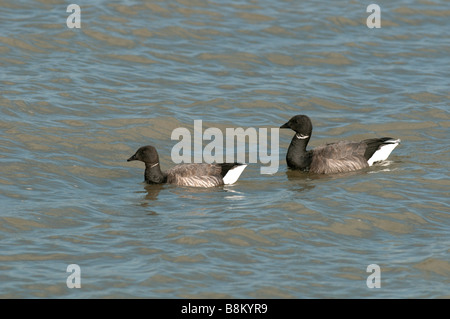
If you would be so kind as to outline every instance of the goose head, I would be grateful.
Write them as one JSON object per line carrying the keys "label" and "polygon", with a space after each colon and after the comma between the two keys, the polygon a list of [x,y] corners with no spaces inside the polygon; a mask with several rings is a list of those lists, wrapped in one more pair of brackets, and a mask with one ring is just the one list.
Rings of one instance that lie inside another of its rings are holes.
{"label": "goose head", "polygon": [[159,163],[159,157],[155,147],[154,147],[150,145],[146,145],[148,146],[143,146],[138,149],[134,155],[127,159],[128,163],[130,161],[141,161],[147,164],[155,164]]}
{"label": "goose head", "polygon": [[312,125],[311,121],[309,117],[305,115],[297,115],[292,117],[289,121],[280,127],[281,128],[289,128],[296,132],[296,137],[299,139],[307,139],[311,136],[312,130]]}

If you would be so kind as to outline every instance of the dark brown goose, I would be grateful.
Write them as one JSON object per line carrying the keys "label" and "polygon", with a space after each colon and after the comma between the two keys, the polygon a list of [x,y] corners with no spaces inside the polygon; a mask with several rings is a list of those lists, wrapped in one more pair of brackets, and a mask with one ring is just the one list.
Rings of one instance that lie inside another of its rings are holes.
{"label": "dark brown goose", "polygon": [[386,160],[395,147],[400,143],[400,139],[395,139],[388,137],[367,139],[359,142],[342,141],[335,143],[330,143],[316,148],[307,152],[306,148],[312,133],[312,124],[310,118],[305,115],[296,115],[279,128],[289,128],[296,132],[289,146],[286,158],[288,168],[308,171],[313,173],[326,174],[348,172],[357,170],[371,166],[376,162],[382,161]]}
{"label": "dark brown goose", "polygon": [[232,184],[236,182],[247,165],[238,163],[206,164],[207,163],[181,164],[177,165],[165,172],[161,171],[158,154],[156,150],[153,146],[147,145],[138,149],[136,153],[126,161],[141,161],[145,163],[145,181],[149,184],[160,184],[165,183],[174,184],[179,186],[210,187]]}

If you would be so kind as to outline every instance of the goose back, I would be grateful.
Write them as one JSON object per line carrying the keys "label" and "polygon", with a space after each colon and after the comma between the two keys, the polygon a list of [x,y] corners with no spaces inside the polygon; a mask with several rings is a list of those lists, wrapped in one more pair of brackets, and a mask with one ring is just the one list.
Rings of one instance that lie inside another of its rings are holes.
{"label": "goose back", "polygon": [[312,153],[312,158],[309,170],[310,172],[322,174],[327,174],[347,172],[361,169],[369,166],[367,161],[364,157],[366,147],[366,143],[359,142],[339,141],[341,142],[331,143],[318,147],[311,151]]}
{"label": "goose back", "polygon": [[208,164],[180,164],[166,171],[167,177],[167,183],[183,186],[204,187],[212,187],[221,185],[225,184],[223,182],[222,168],[220,165]]}

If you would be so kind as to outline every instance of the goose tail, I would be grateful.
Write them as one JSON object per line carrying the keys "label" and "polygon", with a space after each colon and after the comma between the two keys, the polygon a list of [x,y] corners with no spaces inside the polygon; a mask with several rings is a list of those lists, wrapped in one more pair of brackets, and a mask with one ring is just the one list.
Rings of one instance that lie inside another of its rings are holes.
{"label": "goose tail", "polygon": [[388,138],[381,138],[378,147],[371,157],[367,160],[367,161],[370,167],[371,166],[376,162],[382,161],[386,160],[394,149],[399,145],[401,141],[400,139]]}
{"label": "goose tail", "polygon": [[231,168],[229,169],[223,178],[223,181],[225,185],[228,185],[233,184],[237,181],[244,170],[247,166],[247,164],[236,164]]}

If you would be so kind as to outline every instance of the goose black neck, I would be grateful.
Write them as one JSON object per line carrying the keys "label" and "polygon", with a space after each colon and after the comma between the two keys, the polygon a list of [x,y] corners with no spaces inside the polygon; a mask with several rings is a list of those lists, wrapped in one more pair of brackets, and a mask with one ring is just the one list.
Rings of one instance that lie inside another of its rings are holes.
{"label": "goose black neck", "polygon": [[307,170],[309,168],[311,161],[311,152],[306,151],[306,147],[309,141],[310,137],[304,138],[299,138],[296,133],[292,139],[287,152],[286,159],[288,167],[295,169]]}
{"label": "goose black neck", "polygon": [[145,163],[145,182],[146,182],[150,184],[158,184],[165,183],[167,178],[166,176],[161,170],[159,163],[152,163],[154,164],[149,163]]}

